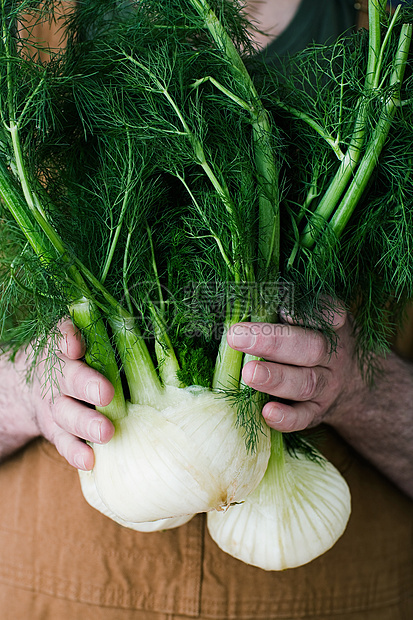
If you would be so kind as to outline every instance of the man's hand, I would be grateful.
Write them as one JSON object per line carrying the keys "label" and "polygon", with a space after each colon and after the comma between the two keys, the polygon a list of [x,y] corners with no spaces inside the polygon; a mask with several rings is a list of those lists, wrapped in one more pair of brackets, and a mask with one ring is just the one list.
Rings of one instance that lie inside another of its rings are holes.
{"label": "man's hand", "polygon": [[52,397],[51,393],[41,394],[39,383],[34,391],[37,395],[35,413],[35,419],[41,435],[54,444],[61,455],[72,465],[79,469],[88,470],[93,468],[94,461],[93,450],[83,440],[98,443],[106,443],[113,436],[114,428],[111,422],[103,415],[88,405],[104,406],[110,403],[114,395],[114,388],[106,378],[80,360],[86,351],[84,341],[70,319],[61,324],[59,328],[62,334],[58,344],[60,351],[59,355],[62,365],[62,374],[58,378],[60,393]]}
{"label": "man's hand", "polygon": [[283,432],[297,431],[324,422],[330,425],[361,454],[370,461],[413,499],[413,364],[392,353],[380,359],[381,373],[377,375],[374,387],[369,386],[362,378],[354,352],[355,347],[351,323],[347,315],[342,311],[334,313],[333,323],[337,338],[337,347],[331,354],[328,341],[320,332],[300,327],[290,322],[279,325],[243,323],[234,325],[227,336],[230,346],[267,361],[249,361],[243,369],[243,377],[246,383],[261,392],[289,401],[288,403],[271,401],[264,406],[263,414],[269,426]]}
{"label": "man's hand", "polygon": [[54,388],[54,394],[42,390],[42,374],[44,370],[44,361],[36,369],[36,375],[32,383],[25,383],[25,375],[28,362],[26,354],[21,352],[14,364],[5,360],[1,360],[1,374],[4,382],[0,395],[0,403],[2,411],[0,418],[1,439],[0,444],[0,458],[4,458],[33,438],[43,436],[55,445],[60,454],[72,465],[79,469],[89,470],[93,468],[94,462],[93,450],[84,440],[97,443],[107,443],[113,435],[114,428],[111,422],[92,406],[107,406],[113,398],[114,388],[108,380],[81,360],[85,352],[85,345],[78,331],[69,318],[60,325],[61,337],[58,341],[58,353],[61,363],[61,374],[57,372],[56,380],[58,389]]}
{"label": "man's hand", "polygon": [[338,401],[344,397],[349,387],[354,390],[355,380],[360,375],[354,356],[354,348],[350,325],[346,313],[336,311],[332,318],[332,324],[337,336],[337,348],[332,353],[327,339],[318,331],[300,327],[289,322],[282,324],[241,323],[233,326],[227,335],[230,346],[266,360],[248,362],[243,370],[243,379],[250,386],[269,395],[293,402],[289,403],[270,401],[263,407],[263,415],[270,427],[285,432],[297,431],[330,419]]}

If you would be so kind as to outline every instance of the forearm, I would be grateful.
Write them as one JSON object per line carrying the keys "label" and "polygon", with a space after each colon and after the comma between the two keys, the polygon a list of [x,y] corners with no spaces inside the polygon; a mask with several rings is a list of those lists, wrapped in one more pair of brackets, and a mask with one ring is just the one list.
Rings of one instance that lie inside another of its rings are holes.
{"label": "forearm", "polygon": [[345,440],[413,499],[413,364],[402,360],[392,353],[383,363],[383,374],[379,376],[373,388],[369,389],[363,384],[360,378],[354,380],[332,409],[331,415],[324,420],[335,428]]}
{"label": "forearm", "polygon": [[15,363],[10,362],[5,355],[0,355],[0,461],[2,461],[14,452],[39,435],[39,430],[36,424],[30,386],[26,381],[25,364],[25,357],[22,352],[17,358]]}

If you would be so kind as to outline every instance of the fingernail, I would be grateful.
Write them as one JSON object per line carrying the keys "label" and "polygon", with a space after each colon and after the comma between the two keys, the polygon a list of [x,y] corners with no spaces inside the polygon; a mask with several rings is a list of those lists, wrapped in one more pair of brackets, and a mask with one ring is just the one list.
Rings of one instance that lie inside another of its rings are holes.
{"label": "fingernail", "polygon": [[256,339],[256,335],[244,329],[236,327],[231,333],[231,341],[233,346],[243,350],[247,350],[251,348],[255,345]]}
{"label": "fingernail", "polygon": [[283,411],[276,406],[273,406],[270,410],[270,411],[266,413],[266,418],[269,423],[274,424],[278,424],[282,423],[285,417],[285,415]]}
{"label": "fingernail", "polygon": [[79,455],[75,455],[74,459],[75,465],[78,469],[85,470],[86,470],[86,468],[84,458],[82,455],[78,454]]}
{"label": "fingernail", "polygon": [[92,440],[99,443],[101,442],[101,422],[98,420],[94,420],[90,423],[89,428],[89,433]]}
{"label": "fingernail", "polygon": [[267,367],[261,364],[256,364],[255,367],[251,380],[251,384],[252,383],[258,386],[263,385],[267,382],[270,377],[270,373]]}
{"label": "fingernail", "polygon": [[98,382],[96,381],[90,381],[86,386],[86,390],[85,388],[87,399],[88,397],[88,402],[98,405],[101,404],[100,393],[100,387]]}

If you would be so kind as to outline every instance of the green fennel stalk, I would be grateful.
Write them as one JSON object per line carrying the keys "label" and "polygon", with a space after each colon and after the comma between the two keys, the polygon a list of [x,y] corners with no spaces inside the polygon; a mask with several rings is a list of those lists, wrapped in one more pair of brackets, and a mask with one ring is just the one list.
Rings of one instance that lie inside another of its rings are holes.
{"label": "green fennel stalk", "polygon": [[[381,78],[381,61],[388,38],[397,19],[399,6],[394,15],[386,35],[382,41],[380,29],[380,5],[376,0],[372,0],[369,9],[369,53],[363,97],[360,102],[351,143],[333,180],[316,209],[312,218],[315,222],[321,218],[327,220],[334,213],[330,223],[333,231],[339,236],[348,220],[368,182],[387,137],[396,107],[399,103],[397,91],[393,92],[394,88],[400,90],[412,36],[412,26],[408,24],[404,25],[400,33],[398,51],[394,59],[394,68],[389,80],[389,86],[392,90],[388,96],[389,100],[384,106],[375,131],[366,150],[359,168],[358,166],[366,136],[366,126],[369,121],[368,99],[370,91],[378,89]],[[311,247],[317,234],[309,221],[300,239],[300,244],[305,247]],[[350,187],[342,199],[342,195],[351,180]]]}
{"label": "green fennel stalk", "polygon": [[[216,44],[230,63],[236,79],[240,79],[244,82],[248,95],[248,103],[240,102],[250,113],[252,120],[255,160],[258,174],[260,178],[258,251],[260,255],[260,277],[262,281],[278,279],[280,250],[280,224],[277,164],[273,155],[270,121],[268,113],[262,104],[252,79],[232,41],[214,12],[205,0],[194,0],[190,2],[203,18],[208,29]],[[257,320],[270,320],[277,317],[267,317],[257,312]]]}

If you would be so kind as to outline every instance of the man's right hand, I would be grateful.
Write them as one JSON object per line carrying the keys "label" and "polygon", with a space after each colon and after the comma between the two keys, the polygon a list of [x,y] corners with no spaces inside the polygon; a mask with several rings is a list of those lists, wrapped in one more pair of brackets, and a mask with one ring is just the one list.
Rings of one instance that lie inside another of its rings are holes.
{"label": "man's right hand", "polygon": [[73,466],[79,469],[92,470],[94,463],[93,449],[84,442],[105,443],[112,438],[114,431],[113,424],[102,414],[95,410],[93,406],[107,406],[114,396],[114,388],[108,380],[81,360],[85,352],[84,342],[71,320],[67,319],[60,324],[59,328],[62,335],[58,340],[58,356],[61,362],[61,372],[56,373],[57,389],[44,391],[41,378],[44,371],[44,361],[37,366],[34,381],[28,384],[24,377],[28,362],[27,354],[22,351],[13,363],[4,358],[0,358],[0,373],[2,377],[2,385],[0,389],[0,458],[5,458],[32,439],[38,436],[43,436],[56,446],[59,453]]}

